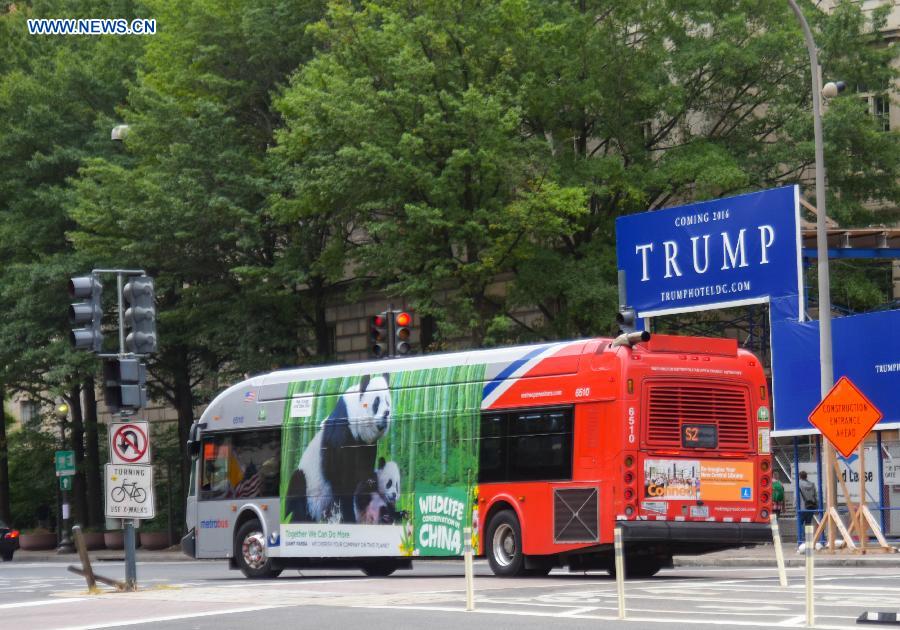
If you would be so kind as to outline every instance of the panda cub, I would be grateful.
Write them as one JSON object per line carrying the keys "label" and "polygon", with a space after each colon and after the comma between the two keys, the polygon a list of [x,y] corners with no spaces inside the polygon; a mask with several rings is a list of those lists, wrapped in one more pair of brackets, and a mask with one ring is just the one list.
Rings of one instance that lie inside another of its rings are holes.
{"label": "panda cub", "polygon": [[354,497],[359,483],[371,477],[376,461],[377,441],[388,432],[391,422],[391,397],[386,374],[376,376],[364,375],[358,385],[347,389],[302,454],[298,467],[292,475],[285,498],[285,514],[291,514],[291,522],[351,522],[354,515]]}
{"label": "panda cub", "polygon": [[372,475],[358,484],[354,498],[354,515],[357,523],[366,524],[394,524],[403,517],[396,507],[400,494],[400,470],[395,461],[387,462],[381,457],[377,471]]}

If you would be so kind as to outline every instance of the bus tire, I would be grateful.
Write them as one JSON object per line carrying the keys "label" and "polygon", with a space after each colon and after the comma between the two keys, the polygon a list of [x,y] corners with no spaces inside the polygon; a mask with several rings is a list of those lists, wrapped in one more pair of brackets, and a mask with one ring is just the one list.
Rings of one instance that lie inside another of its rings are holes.
{"label": "bus tire", "polygon": [[498,576],[505,577],[514,577],[525,575],[525,558],[522,549],[522,540],[520,524],[514,512],[510,510],[502,510],[492,517],[487,527],[486,550],[489,564],[493,573]]}
{"label": "bus tire", "polygon": [[283,570],[275,566],[272,559],[268,557],[266,552],[267,548],[265,537],[262,526],[258,520],[253,519],[246,522],[238,529],[234,542],[234,555],[238,567],[245,577],[252,579],[263,579],[276,578]]}
{"label": "bus tire", "polygon": [[397,569],[396,564],[389,561],[376,561],[364,563],[360,568],[367,577],[387,577],[394,573]]}

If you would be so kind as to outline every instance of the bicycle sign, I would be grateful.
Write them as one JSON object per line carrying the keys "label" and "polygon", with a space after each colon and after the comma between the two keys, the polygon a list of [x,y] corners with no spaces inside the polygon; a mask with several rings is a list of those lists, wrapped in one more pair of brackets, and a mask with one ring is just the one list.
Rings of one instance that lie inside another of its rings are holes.
{"label": "bicycle sign", "polygon": [[149,519],[155,516],[153,496],[153,469],[151,465],[124,464],[106,464],[106,485],[105,516],[112,518],[139,519]]}

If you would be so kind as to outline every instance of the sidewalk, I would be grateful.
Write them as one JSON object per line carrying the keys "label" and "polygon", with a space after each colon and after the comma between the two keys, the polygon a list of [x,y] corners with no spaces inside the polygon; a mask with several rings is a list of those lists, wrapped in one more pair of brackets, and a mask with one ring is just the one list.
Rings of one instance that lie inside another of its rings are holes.
{"label": "sidewalk", "polygon": [[[69,562],[80,566],[80,561],[77,553],[58,553],[54,550],[42,551],[30,551],[16,550],[13,562],[19,563],[34,562]],[[138,562],[160,562],[183,561],[193,561],[194,559],[187,556],[182,553],[179,546],[174,546],[168,549],[155,551],[149,551],[138,548],[136,552],[136,558]],[[112,550],[105,549],[88,552],[92,562],[124,561],[125,555],[124,550]]]}
{"label": "sidewalk", "polygon": [[[776,566],[774,545],[770,544],[724,551],[694,556],[675,556],[674,563],[676,567],[710,566],[733,567],[755,567]],[[887,553],[871,549],[865,555],[839,550],[832,554],[822,551],[815,552],[815,564],[819,567],[833,567],[837,566],[900,567],[900,553]],[[20,563],[35,562],[64,562],[80,564],[77,554],[58,554],[54,551],[24,551],[20,550],[15,553],[14,562]],[[154,551],[137,550],[137,562],[167,562],[194,561],[181,553],[179,546],[175,546],[166,550]],[[786,566],[791,567],[805,566],[805,556],[797,551],[797,545],[793,542],[785,542],[783,548]],[[124,550],[99,550],[89,552],[92,562],[124,561]]]}
{"label": "sidewalk", "polygon": [[[776,566],[776,556],[773,543],[751,547],[723,551],[696,556],[675,556],[674,563],[676,567],[706,566],[751,567]],[[824,550],[815,552],[815,567],[835,567],[839,566],[860,567],[900,567],[900,553],[888,553],[869,546],[866,554],[852,553],[842,549],[831,554]],[[786,567],[796,567],[805,566],[805,554],[797,552],[798,548],[796,541],[789,541],[782,544],[785,563]]]}

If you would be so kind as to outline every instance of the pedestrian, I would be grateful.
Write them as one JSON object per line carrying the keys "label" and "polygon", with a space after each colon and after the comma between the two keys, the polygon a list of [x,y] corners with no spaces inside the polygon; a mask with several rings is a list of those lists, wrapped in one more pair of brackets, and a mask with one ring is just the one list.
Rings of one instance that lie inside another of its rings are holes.
{"label": "pedestrian", "polygon": [[818,493],[815,484],[808,480],[806,471],[800,471],[799,476],[798,510],[802,505],[802,520],[804,525],[812,523],[814,514],[818,507]]}
{"label": "pedestrian", "polygon": [[776,516],[780,516],[784,508],[784,488],[782,483],[776,475],[773,479],[772,488],[773,511]]}

